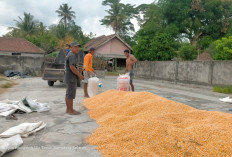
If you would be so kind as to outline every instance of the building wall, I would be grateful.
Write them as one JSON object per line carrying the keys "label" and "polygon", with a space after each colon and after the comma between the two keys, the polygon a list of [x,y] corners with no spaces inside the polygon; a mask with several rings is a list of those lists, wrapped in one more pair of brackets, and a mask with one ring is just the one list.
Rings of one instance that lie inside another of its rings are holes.
{"label": "building wall", "polygon": [[13,56],[1,55],[0,58],[0,74],[2,74],[7,70],[14,70],[19,72],[23,72],[27,73],[31,75],[41,75],[41,67],[44,60],[44,57],[40,57],[22,56]]}
{"label": "building wall", "polygon": [[186,83],[206,85],[232,85],[232,61],[180,61],[182,62],[174,61],[167,61],[163,62],[155,61],[144,61],[142,62],[138,62],[136,65],[135,71],[135,75],[137,78],[141,78],[163,80],[175,82]]}
{"label": "building wall", "polygon": [[232,61],[216,61],[218,62],[213,62],[213,67],[212,71],[213,75],[212,80],[212,84],[217,84],[232,85]]}
{"label": "building wall", "polygon": [[129,49],[128,47],[117,38],[116,37],[114,38],[110,41],[100,47],[96,49],[96,54],[119,54],[123,55],[125,53],[123,53],[125,49]]}
{"label": "building wall", "polygon": [[[22,56],[37,57],[42,57],[45,55],[42,53],[27,53],[13,52],[1,52],[0,50],[0,56]],[[15,54],[21,54],[19,55],[13,55]]]}

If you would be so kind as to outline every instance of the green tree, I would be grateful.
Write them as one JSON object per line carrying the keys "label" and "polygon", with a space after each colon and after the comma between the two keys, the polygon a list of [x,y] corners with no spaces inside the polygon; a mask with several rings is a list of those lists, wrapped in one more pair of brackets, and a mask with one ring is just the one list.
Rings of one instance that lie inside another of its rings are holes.
{"label": "green tree", "polygon": [[142,61],[147,60],[152,61],[156,60],[157,61],[165,61],[173,59],[176,55],[175,49],[172,47],[175,47],[176,42],[174,40],[169,34],[164,33],[160,33],[158,34],[157,34],[152,38],[148,36],[139,37],[138,40],[138,44],[133,47],[136,58],[137,58]]}
{"label": "green tree", "polygon": [[196,59],[197,55],[197,50],[196,46],[192,45],[189,43],[183,43],[179,49],[178,56],[181,60],[192,60]]}
{"label": "green tree", "polygon": [[82,45],[86,42],[86,36],[84,35],[82,30],[80,26],[76,25],[75,24],[74,22],[71,26],[70,24],[68,28],[68,33],[66,33],[70,36],[71,36]]}
{"label": "green tree", "polygon": [[227,36],[229,37],[224,37],[221,39],[216,41],[215,44],[215,52],[212,57],[213,57],[214,60],[232,60],[232,36]]}
{"label": "green tree", "polygon": [[164,60],[169,60],[173,59],[176,55],[175,51],[178,47],[178,39],[177,41],[178,28],[174,25],[166,25],[164,20],[163,19],[163,14],[162,7],[158,4],[153,4],[155,3],[145,6],[147,7],[141,6],[143,7],[144,18],[140,20],[140,25],[141,27],[139,31],[137,32],[136,37],[137,45],[133,47],[135,54],[136,57],[140,60],[155,60],[159,61]]}
{"label": "green tree", "polygon": [[[143,11],[144,15],[144,18],[142,19],[140,19],[140,24],[141,28],[137,33],[138,36],[148,36],[152,38],[156,33],[159,33],[163,31],[165,26],[163,20],[163,15],[162,8],[159,6],[155,4],[152,4],[147,6],[145,11]],[[141,6],[137,7],[140,8]],[[143,4],[142,6],[144,7]]]}
{"label": "green tree", "polygon": [[61,17],[61,20],[59,21],[64,23],[64,27],[65,29],[67,28],[67,24],[68,22],[72,22],[75,17],[76,19],[75,14],[75,13],[76,12],[72,11],[72,7],[69,7],[68,4],[64,4],[60,5],[60,6],[58,10],[56,10],[56,13],[58,13],[58,16]]}
{"label": "green tree", "polygon": [[46,31],[45,33],[39,35],[35,35],[26,37],[26,39],[34,44],[44,50],[47,54],[52,52],[57,48],[58,44],[58,40],[55,36],[50,33]]}
{"label": "green tree", "polygon": [[100,21],[102,25],[106,25],[107,27],[111,27],[115,32],[115,34],[119,34],[119,33],[124,21],[126,20],[126,16],[127,15],[123,14],[123,9],[121,9],[125,6],[121,3],[120,4],[120,0],[103,0],[102,5],[111,7],[109,8],[111,9],[105,11],[110,15],[105,16],[104,19],[100,20]]}
{"label": "green tree", "polygon": [[67,31],[65,28],[64,24],[62,23],[57,24],[59,25],[52,25],[49,27],[49,31],[55,36],[59,39],[64,39],[66,35]]}
{"label": "green tree", "polygon": [[212,37],[210,36],[206,36],[202,37],[202,38],[198,40],[197,45],[198,48],[202,50],[204,50],[209,47],[209,45],[213,43],[214,41]]}
{"label": "green tree", "polygon": [[135,31],[133,23],[130,20],[137,16],[137,10],[134,5],[120,3],[121,0],[104,0],[102,3],[102,5],[111,7],[110,8],[110,9],[105,11],[109,14],[106,16],[101,20],[100,19],[101,24],[112,28],[117,35],[118,35],[130,45],[135,43],[133,36]]}
{"label": "green tree", "polygon": [[43,35],[45,33],[46,33],[47,30],[45,25],[41,22],[40,21],[36,29],[36,34]]}
{"label": "green tree", "polygon": [[232,3],[227,1],[215,0],[160,0],[161,5],[163,9],[164,15],[164,19],[168,25],[172,24],[176,25],[179,29],[179,33],[185,35],[189,40],[192,45],[196,44],[198,40],[205,36],[211,36],[214,40],[224,36],[229,26],[229,21],[231,21],[231,17],[232,9],[231,10]]}
{"label": "green tree", "polygon": [[24,13],[24,18],[19,17],[18,16],[19,20],[14,20],[16,21],[16,25],[23,34],[24,37],[28,35],[30,36],[35,33],[38,22],[39,21],[34,20],[34,16],[29,13]]}

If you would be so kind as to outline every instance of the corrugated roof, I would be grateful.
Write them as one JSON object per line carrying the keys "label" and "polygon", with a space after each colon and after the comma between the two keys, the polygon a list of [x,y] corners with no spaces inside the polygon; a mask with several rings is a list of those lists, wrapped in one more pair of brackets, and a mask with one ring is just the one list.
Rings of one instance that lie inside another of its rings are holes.
{"label": "corrugated roof", "polygon": [[110,35],[106,36],[104,35],[94,38],[84,45],[85,51],[87,51],[91,48],[95,48],[96,49],[101,46],[108,42],[109,41],[116,37],[117,38],[129,48],[131,49],[131,47],[124,41],[118,36],[115,34]]}
{"label": "corrugated roof", "polygon": [[44,51],[32,43],[23,38],[16,38],[4,37],[0,37],[0,51],[3,52],[12,52],[29,53],[45,53]]}

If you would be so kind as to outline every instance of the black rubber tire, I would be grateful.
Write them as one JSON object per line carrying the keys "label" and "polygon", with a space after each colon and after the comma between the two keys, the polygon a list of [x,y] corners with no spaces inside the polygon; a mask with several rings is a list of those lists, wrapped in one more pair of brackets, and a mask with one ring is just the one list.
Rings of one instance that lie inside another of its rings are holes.
{"label": "black rubber tire", "polygon": [[48,81],[48,85],[51,86],[53,86],[54,85],[54,81]]}

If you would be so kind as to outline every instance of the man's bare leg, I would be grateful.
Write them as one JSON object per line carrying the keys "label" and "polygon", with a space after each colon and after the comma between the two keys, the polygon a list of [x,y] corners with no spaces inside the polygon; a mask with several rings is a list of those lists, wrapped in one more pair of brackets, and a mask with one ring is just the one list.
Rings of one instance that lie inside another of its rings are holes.
{"label": "man's bare leg", "polygon": [[134,92],[134,85],[132,83],[131,86],[132,92]]}
{"label": "man's bare leg", "polygon": [[84,84],[84,97],[89,97],[87,90],[87,85],[89,84],[85,83]]}
{"label": "man's bare leg", "polygon": [[68,100],[67,102],[68,98],[66,97],[65,96],[66,108],[66,113],[69,113],[69,109],[70,111],[68,104]]}
{"label": "man's bare leg", "polygon": [[69,114],[72,115],[78,115],[82,113],[79,112],[74,110],[73,107],[73,99],[70,99],[66,98],[67,100],[67,106],[69,110],[68,111]]}

